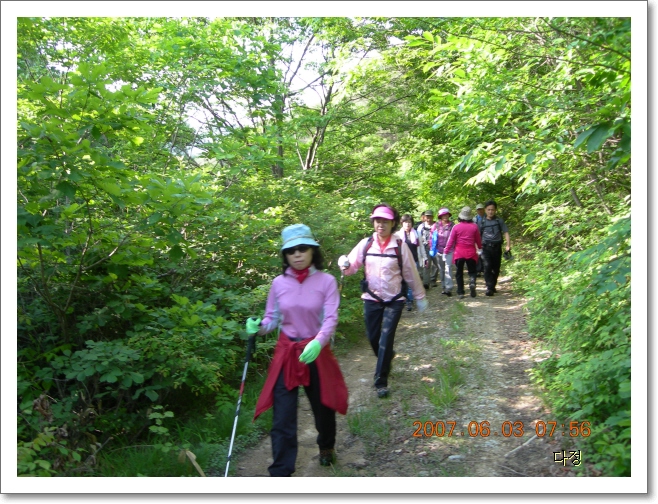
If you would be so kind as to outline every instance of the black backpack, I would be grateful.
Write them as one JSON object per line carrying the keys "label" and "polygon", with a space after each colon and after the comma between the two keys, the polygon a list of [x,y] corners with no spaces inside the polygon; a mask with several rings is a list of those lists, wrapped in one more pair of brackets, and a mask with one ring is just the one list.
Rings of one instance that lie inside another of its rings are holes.
{"label": "black backpack", "polygon": [[395,255],[389,254],[368,254],[372,256],[385,257],[397,257],[400,272],[402,279],[401,288],[401,292],[389,301],[387,302],[375,294],[369,289],[368,282],[366,278],[366,258],[374,240],[372,234],[368,239],[368,240],[364,249],[363,258],[364,277],[361,283],[361,291],[365,293],[366,292],[380,303],[389,303],[395,301],[401,297],[406,297],[408,290],[408,286],[402,274],[402,266],[403,268],[401,253],[401,248],[402,240],[396,237],[397,246]]}
{"label": "black backpack", "polygon": [[419,246],[425,246],[425,247],[428,252],[431,245],[431,232],[432,226],[428,227],[424,225],[423,226],[422,231],[421,233]]}
{"label": "black backpack", "polygon": [[[486,227],[490,228],[495,226],[486,226],[485,224],[488,220],[486,217],[481,220],[481,222],[479,226],[479,231],[484,244],[484,239],[483,232]],[[495,217],[494,219],[495,223],[494,225],[498,227],[498,231],[493,234],[500,233],[501,237],[501,244],[503,239],[502,232],[502,226],[499,218]]]}

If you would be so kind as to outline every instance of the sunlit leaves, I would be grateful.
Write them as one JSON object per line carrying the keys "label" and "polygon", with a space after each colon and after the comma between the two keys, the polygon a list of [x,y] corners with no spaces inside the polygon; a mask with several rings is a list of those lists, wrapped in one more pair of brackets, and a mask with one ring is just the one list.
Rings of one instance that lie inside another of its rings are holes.
{"label": "sunlit leaves", "polygon": [[[611,120],[628,117],[629,96],[626,86],[620,84],[625,78],[630,51],[628,25],[625,21],[611,19],[587,21],[580,19],[525,20],[519,29],[519,20],[501,18],[488,20],[474,19],[459,26],[443,25],[447,33],[445,44],[429,49],[430,36],[408,37],[408,48],[422,60],[424,55],[423,71],[430,73],[439,68],[454,86],[452,93],[438,87],[430,97],[428,113],[441,129],[441,142],[463,157],[458,170],[471,171],[475,166],[481,172],[467,180],[472,184],[493,183],[506,176],[522,178],[525,183],[515,186],[517,190],[532,193],[543,179],[540,172],[549,167],[573,170],[572,149],[584,148],[588,155],[603,151],[614,167],[629,161],[613,152],[624,134]],[[552,161],[547,164],[536,158],[530,163],[525,156],[506,155],[505,167],[491,168],[491,154],[482,145],[500,138],[509,138],[517,150],[525,149],[535,155],[553,144]],[[597,24],[599,35],[605,33],[606,45],[601,45],[586,34],[589,25]],[[555,27],[555,31],[546,30],[545,23]],[[558,180],[546,180],[549,186]],[[630,142],[623,140],[623,150]],[[558,183],[554,189],[565,188]],[[451,95],[460,99],[456,104]],[[578,178],[577,171],[571,178]],[[440,78],[437,83],[446,84]]]}

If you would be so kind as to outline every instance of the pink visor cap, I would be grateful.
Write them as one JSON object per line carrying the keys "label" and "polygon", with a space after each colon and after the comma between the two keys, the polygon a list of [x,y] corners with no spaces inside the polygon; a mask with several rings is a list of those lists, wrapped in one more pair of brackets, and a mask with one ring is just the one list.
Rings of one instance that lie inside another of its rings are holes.
{"label": "pink visor cap", "polygon": [[445,214],[451,215],[451,214],[448,209],[449,208],[441,208],[438,213],[438,215],[439,217]]}
{"label": "pink visor cap", "polygon": [[370,217],[371,220],[376,218],[380,218],[387,219],[392,221],[396,219],[395,218],[392,210],[386,207],[379,207],[375,209]]}

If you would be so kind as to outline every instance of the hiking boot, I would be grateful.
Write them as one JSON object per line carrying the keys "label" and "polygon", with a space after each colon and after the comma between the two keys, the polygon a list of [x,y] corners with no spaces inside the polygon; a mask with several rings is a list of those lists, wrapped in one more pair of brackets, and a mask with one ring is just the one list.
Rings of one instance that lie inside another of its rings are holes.
{"label": "hiking boot", "polygon": [[494,291],[488,290],[487,290],[485,294],[487,296],[492,296],[494,295]]}
{"label": "hiking boot", "polygon": [[413,303],[409,301],[407,301],[406,304],[406,310],[408,311],[412,311],[413,305]]}
{"label": "hiking boot", "polygon": [[428,284],[423,284],[423,285],[425,289],[425,290],[429,290],[430,289],[430,285]]}
{"label": "hiking boot", "polygon": [[470,286],[470,296],[472,297],[476,297],[476,288],[474,283],[473,282]]}
{"label": "hiking boot", "polygon": [[334,449],[321,449],[320,452],[319,461],[321,466],[330,466],[336,462],[336,457]]}
{"label": "hiking boot", "polygon": [[447,291],[443,293],[448,297],[451,297],[452,295],[451,291]]}
{"label": "hiking boot", "polygon": [[389,391],[387,387],[377,388],[377,394],[379,398],[383,398],[388,397],[389,393]]}

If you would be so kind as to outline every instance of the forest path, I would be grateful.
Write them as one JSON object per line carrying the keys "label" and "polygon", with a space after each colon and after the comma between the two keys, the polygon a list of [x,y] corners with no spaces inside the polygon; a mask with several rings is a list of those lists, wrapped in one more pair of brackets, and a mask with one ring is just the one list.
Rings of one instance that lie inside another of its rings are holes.
{"label": "forest path", "polygon": [[[300,391],[298,427],[299,449],[294,477],[369,476],[461,476],[512,477],[565,476],[574,474],[570,469],[554,462],[553,452],[560,450],[565,439],[560,424],[554,436],[535,437],[535,421],[555,421],[534,392],[527,372],[534,361],[543,358],[528,337],[522,308],[524,300],[513,293],[510,278],[500,277],[497,294],[492,297],[484,296],[484,281],[478,277],[477,296],[460,299],[454,295],[449,298],[440,293],[440,287],[428,291],[429,309],[423,313],[404,311],[396,334],[395,349],[397,353],[389,380],[390,398],[378,399],[372,384],[375,358],[365,337],[347,353],[338,352],[338,359],[349,389],[349,406],[347,415],[337,415],[337,462],[331,467],[320,467],[313,416],[306,395]],[[234,456],[235,476],[268,476],[267,467],[272,462],[270,437],[266,436],[258,445]],[[485,437],[479,432],[483,422],[489,422],[490,434]],[[445,435],[437,436],[436,428],[442,430],[445,422]]]}

